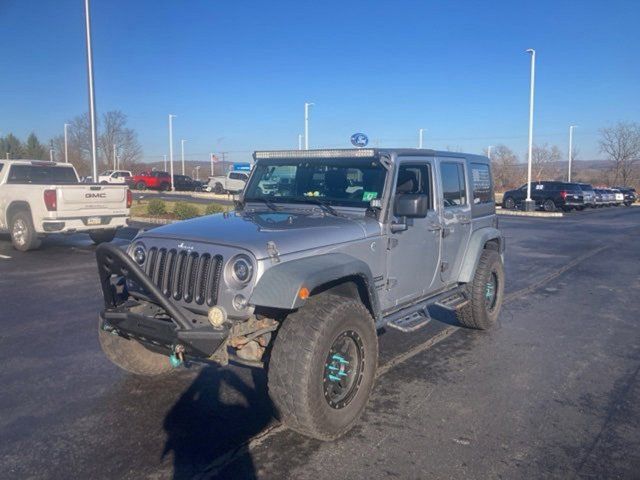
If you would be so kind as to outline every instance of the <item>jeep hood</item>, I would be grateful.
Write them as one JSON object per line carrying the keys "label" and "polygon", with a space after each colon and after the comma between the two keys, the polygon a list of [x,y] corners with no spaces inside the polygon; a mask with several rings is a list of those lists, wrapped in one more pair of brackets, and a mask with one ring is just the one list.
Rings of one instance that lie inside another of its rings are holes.
{"label": "jeep hood", "polygon": [[218,244],[245,249],[252,252],[258,260],[268,257],[267,242],[274,242],[280,255],[358,240],[374,235],[379,235],[381,231],[379,224],[375,219],[363,216],[359,217],[332,216],[310,211],[302,212],[243,211],[201,217],[156,228],[142,234],[139,238],[174,238],[178,241],[187,243],[191,241]]}

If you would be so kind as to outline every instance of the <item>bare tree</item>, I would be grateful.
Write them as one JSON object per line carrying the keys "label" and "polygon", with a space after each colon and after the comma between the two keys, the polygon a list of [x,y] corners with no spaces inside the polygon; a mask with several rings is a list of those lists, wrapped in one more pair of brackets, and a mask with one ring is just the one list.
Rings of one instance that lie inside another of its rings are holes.
{"label": "bare tree", "polygon": [[626,185],[630,183],[635,176],[634,166],[640,158],[640,126],[636,123],[620,122],[613,127],[605,128],[600,130],[601,137],[600,142],[600,151],[606,154],[613,163],[612,169],[613,183]]}
{"label": "bare tree", "polygon": [[113,165],[114,151],[114,145],[116,150],[116,154],[120,160],[120,167],[131,169],[140,158],[142,154],[142,149],[137,139],[137,134],[133,129],[127,128],[127,118],[125,114],[118,110],[106,112],[102,117],[102,126],[99,138],[100,147],[102,151],[104,163],[108,166]]}
{"label": "bare tree", "polygon": [[498,145],[492,148],[491,155],[492,168],[494,179],[494,184],[496,189],[501,190],[505,190],[517,186],[520,182],[520,172],[521,168],[518,164],[518,159],[515,153],[505,145]]}
{"label": "bare tree", "polygon": [[534,146],[532,152],[532,179],[539,180],[554,179],[560,175],[560,169],[558,163],[562,159],[562,154],[559,148],[556,145],[549,147],[547,143],[542,146]]}

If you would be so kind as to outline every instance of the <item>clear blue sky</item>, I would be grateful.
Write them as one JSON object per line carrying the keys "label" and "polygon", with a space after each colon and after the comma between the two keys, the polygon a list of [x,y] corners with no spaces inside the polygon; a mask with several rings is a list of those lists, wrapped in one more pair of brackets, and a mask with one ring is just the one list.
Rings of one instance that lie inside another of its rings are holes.
{"label": "clear blue sky", "polygon": [[[456,147],[476,153],[489,144],[507,143],[522,158],[527,146],[529,61],[525,48],[537,49],[535,141],[555,144],[566,151],[568,124],[579,124],[575,138],[583,159],[597,158],[597,129],[620,120],[640,121],[640,1],[545,0],[531,1],[354,1],[92,0],[97,110],[123,109],[139,134],[146,160],[156,160],[167,151],[167,113],[175,113],[175,143],[186,137],[189,158],[212,151],[230,151],[232,160],[246,159],[252,149],[297,147],[297,136],[303,129],[303,101],[312,101],[311,147],[343,147],[353,132],[362,131],[381,146],[416,146],[419,127],[426,128],[425,145],[434,148]],[[0,0],[0,59],[0,133],[13,132],[23,138],[32,130],[45,140],[61,132],[65,121],[87,109],[83,0]]]}

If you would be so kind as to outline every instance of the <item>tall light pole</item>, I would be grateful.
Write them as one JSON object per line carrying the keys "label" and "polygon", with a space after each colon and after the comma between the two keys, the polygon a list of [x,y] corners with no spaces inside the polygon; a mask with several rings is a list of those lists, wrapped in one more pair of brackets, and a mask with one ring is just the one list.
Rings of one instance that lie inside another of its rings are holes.
{"label": "tall light pole", "polygon": [[65,159],[65,163],[68,163],[68,132],[67,132],[69,124],[65,122],[64,127],[64,149]]}
{"label": "tall light pole", "polygon": [[173,163],[173,118],[177,115],[170,114],[168,115],[169,121],[169,163],[170,167],[171,187],[171,191],[174,191],[174,181],[173,174],[174,176]]}
{"label": "tall light pole", "polygon": [[164,168],[165,173],[167,170],[167,155],[165,155],[167,154],[163,155]]}
{"label": "tall light pole", "polygon": [[304,105],[304,140],[305,150],[309,150],[309,107],[315,104],[313,103],[305,102]]}
{"label": "tall light pole", "polygon": [[572,165],[573,135],[573,129],[577,127],[576,125],[571,125],[569,128],[569,141],[568,162],[568,182],[571,182]]}
{"label": "tall light pole", "polygon": [[298,134],[298,150],[302,150],[302,134]]}
{"label": "tall light pole", "polygon": [[530,97],[529,120],[528,145],[527,193],[527,197],[525,201],[525,210],[530,211],[535,210],[535,204],[531,198],[532,153],[533,143],[533,126],[534,104],[535,76],[535,59],[536,53],[534,49],[527,49],[526,52],[531,54],[530,86]]}
{"label": "tall light pole", "polygon": [[92,53],[91,34],[90,7],[90,0],[85,0],[85,13],[86,35],[87,61],[89,100],[90,128],[91,132],[91,149],[93,172],[93,182],[97,182],[97,137],[96,118],[95,105],[94,86],[93,63]]}
{"label": "tall light pole", "polygon": [[491,149],[494,147],[491,145],[490,144],[487,148],[487,156],[491,161]]}
{"label": "tall light pole", "polygon": [[420,128],[419,131],[419,147],[417,148],[422,149],[423,147],[423,134],[425,130],[424,128]]}
{"label": "tall light pole", "polygon": [[117,170],[117,149],[116,144],[113,144],[113,169],[116,170]]}
{"label": "tall light pole", "polygon": [[184,149],[184,145],[186,140],[182,139],[181,140],[181,154],[182,172],[183,177],[185,174],[185,166]]}

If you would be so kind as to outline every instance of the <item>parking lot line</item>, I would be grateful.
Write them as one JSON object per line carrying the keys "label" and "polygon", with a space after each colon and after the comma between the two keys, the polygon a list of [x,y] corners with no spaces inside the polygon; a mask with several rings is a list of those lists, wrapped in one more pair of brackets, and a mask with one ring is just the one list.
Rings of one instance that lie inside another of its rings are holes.
{"label": "parking lot line", "polygon": [[10,259],[13,257],[6,255],[0,254],[0,259]]}

